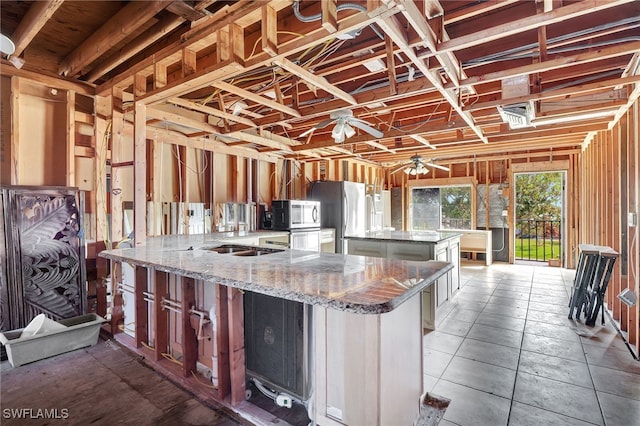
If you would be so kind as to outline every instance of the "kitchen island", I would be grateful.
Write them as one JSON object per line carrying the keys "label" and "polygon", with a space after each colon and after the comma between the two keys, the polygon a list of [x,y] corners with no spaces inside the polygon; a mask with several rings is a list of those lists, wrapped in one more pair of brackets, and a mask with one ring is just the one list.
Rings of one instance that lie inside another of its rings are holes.
{"label": "kitchen island", "polygon": [[[162,371],[181,376],[180,382],[187,387],[194,386],[193,382],[202,353],[213,350],[212,375],[217,379],[217,389],[207,391],[211,402],[224,405],[256,424],[266,424],[274,419],[245,400],[245,368],[243,306],[243,292],[248,291],[303,303],[312,307],[313,327],[309,328],[312,374],[310,398],[305,402],[311,420],[324,424],[411,424],[418,415],[422,383],[422,291],[452,268],[448,262],[415,262],[392,259],[262,248],[229,243],[229,239],[210,234],[194,236],[176,236],[149,238],[146,246],[105,251],[99,255],[117,262],[133,265],[135,270],[135,332],[132,339],[120,335],[120,340],[151,360],[150,364]],[[178,335],[181,367],[176,371],[176,363],[164,361]],[[202,303],[213,289],[215,307]],[[211,326],[211,336],[203,327],[203,319]],[[274,338],[265,334],[265,341]]]}
{"label": "kitchen island", "polygon": [[436,281],[435,285],[427,287],[423,292],[423,327],[431,329],[435,329],[439,320],[445,316],[452,306],[450,302],[460,287],[460,242],[461,236],[460,232],[434,231],[377,231],[345,236],[347,243],[347,253],[351,254],[417,261],[436,260],[452,263],[452,269]]}

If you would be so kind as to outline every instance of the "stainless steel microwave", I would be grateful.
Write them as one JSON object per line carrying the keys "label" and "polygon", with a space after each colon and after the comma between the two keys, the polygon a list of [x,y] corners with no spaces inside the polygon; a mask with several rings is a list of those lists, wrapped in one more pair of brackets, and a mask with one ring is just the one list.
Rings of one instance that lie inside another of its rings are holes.
{"label": "stainless steel microwave", "polygon": [[272,229],[277,230],[286,230],[306,228],[320,228],[321,222],[320,201],[294,200],[274,200],[272,203]]}

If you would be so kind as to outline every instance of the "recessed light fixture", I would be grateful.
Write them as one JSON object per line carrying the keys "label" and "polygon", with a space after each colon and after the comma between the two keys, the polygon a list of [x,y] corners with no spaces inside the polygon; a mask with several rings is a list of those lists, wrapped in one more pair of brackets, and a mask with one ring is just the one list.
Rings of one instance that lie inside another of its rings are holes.
{"label": "recessed light fixture", "polygon": [[386,66],[384,62],[380,59],[376,58],[365,62],[363,62],[363,67],[364,66],[371,72],[378,72],[386,69]]}

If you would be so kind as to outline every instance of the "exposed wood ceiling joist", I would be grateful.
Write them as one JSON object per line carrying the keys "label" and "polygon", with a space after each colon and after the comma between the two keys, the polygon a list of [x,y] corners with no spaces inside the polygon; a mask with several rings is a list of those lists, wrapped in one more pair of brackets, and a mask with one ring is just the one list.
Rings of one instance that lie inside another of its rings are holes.
{"label": "exposed wood ceiling joist", "polygon": [[[182,142],[208,140],[214,146],[255,155],[313,161],[324,158],[350,158],[379,163],[420,152],[429,157],[463,157],[471,153],[522,152],[548,149],[554,139],[566,151],[578,149],[591,132],[609,125],[624,113],[640,89],[640,2],[628,0],[558,2],[401,0],[333,1],[300,0],[298,17],[290,0],[228,2],[219,0],[144,2],[121,2],[95,1],[90,9],[80,2],[2,2],[2,29],[16,41],[25,63],[21,71],[3,59],[1,74],[29,78],[48,86],[102,96],[122,92],[127,104],[133,101],[147,104],[148,126],[159,133],[164,129]],[[342,109],[384,132],[378,139],[360,130],[337,146],[331,134],[336,121],[329,121],[331,113]],[[513,130],[502,120],[496,107],[529,102],[534,106],[536,127]],[[503,91],[505,79],[525,75],[521,92]],[[69,78],[55,79],[55,71],[68,71]],[[318,127],[309,137],[299,137],[313,127]],[[241,99],[248,106],[234,110]]]}

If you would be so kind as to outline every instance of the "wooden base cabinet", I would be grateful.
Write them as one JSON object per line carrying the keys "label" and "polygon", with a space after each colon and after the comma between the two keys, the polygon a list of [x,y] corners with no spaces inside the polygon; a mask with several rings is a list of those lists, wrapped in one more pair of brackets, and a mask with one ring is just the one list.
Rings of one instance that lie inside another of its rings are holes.
{"label": "wooden base cabinet", "polygon": [[453,264],[453,269],[437,280],[434,284],[423,291],[423,328],[436,329],[438,318],[442,318],[451,308],[450,300],[456,294],[460,287],[460,237],[453,237],[437,242],[423,242],[375,239],[348,239],[348,253],[355,255],[381,257],[394,259],[418,261],[435,260],[448,262]]}
{"label": "wooden base cabinet", "polygon": [[323,425],[409,425],[414,423],[419,413],[419,402],[422,391],[422,330],[420,323],[422,312],[422,298],[418,294],[391,312],[377,315],[359,315],[314,306],[314,354],[315,388],[314,399],[315,423]]}

